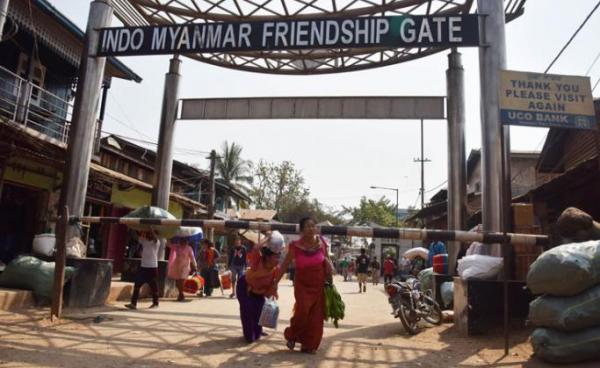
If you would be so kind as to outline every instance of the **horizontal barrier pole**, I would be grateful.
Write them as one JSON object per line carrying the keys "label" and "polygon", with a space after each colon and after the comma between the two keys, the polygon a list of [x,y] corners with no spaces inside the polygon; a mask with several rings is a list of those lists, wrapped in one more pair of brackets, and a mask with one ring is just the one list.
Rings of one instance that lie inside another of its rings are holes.
{"label": "horizontal barrier pole", "polygon": [[[488,232],[480,233],[476,232],[441,230],[406,228],[386,228],[355,226],[317,226],[317,231],[322,235],[356,236],[360,237],[417,240],[438,240],[445,241],[478,242],[489,244],[498,243],[532,245],[549,245],[549,236],[540,235]],[[285,234],[296,234],[300,232],[299,224],[281,223],[271,223],[247,221],[188,219],[153,219],[118,217],[86,217],[71,217],[72,221],[77,222],[103,224],[146,225],[202,227],[206,229],[231,230],[278,231]]]}

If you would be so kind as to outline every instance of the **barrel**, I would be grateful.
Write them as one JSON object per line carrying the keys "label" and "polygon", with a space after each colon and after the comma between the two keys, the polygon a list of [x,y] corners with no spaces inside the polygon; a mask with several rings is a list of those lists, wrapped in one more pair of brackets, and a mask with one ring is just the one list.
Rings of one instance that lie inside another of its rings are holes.
{"label": "barrel", "polygon": [[433,257],[433,267],[434,273],[443,274],[448,274],[448,254],[439,254],[434,256]]}

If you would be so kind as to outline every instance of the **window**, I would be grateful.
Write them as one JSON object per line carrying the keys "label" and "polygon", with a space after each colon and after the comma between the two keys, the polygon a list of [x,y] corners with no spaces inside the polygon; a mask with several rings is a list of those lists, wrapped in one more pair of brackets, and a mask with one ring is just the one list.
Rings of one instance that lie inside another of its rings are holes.
{"label": "window", "polygon": [[[37,59],[33,65],[33,70],[31,78],[32,83],[39,88],[33,88],[31,95],[31,103],[39,106],[40,100],[40,89],[44,87],[46,69]],[[28,78],[29,56],[23,53],[21,53],[19,57],[19,61],[17,70],[17,74],[24,79],[27,80]],[[14,93],[17,94],[17,84],[14,87]]]}

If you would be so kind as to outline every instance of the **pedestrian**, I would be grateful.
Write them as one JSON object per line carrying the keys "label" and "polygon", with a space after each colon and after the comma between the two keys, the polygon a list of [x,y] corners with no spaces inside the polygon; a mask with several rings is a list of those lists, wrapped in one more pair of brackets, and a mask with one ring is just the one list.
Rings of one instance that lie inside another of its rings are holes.
{"label": "pedestrian", "polygon": [[433,267],[433,257],[436,255],[443,254],[447,254],[445,244],[441,241],[437,240],[439,241],[434,241],[430,243],[428,257],[427,267]]}
{"label": "pedestrian", "polygon": [[174,238],[168,244],[170,251],[168,265],[168,271],[167,276],[171,279],[175,280],[176,286],[179,292],[177,300],[181,302],[185,300],[185,297],[183,291],[185,281],[192,271],[195,272],[197,268],[196,261],[194,257],[194,253],[188,238],[183,237],[181,238]]}
{"label": "pedestrian", "polygon": [[349,261],[347,257],[340,261],[340,264],[341,272],[343,276],[345,283],[348,279],[348,277]]}
{"label": "pedestrian", "polygon": [[412,267],[411,261],[406,257],[402,256],[400,263],[400,273],[401,277],[405,278],[410,274]]}
{"label": "pedestrian", "polygon": [[295,306],[289,327],[285,329],[284,334],[287,341],[287,346],[290,350],[294,349],[296,343],[301,343],[301,352],[310,353],[315,353],[322,341],[325,310],[324,288],[326,280],[331,279],[333,267],[328,257],[328,245],[322,237],[318,236],[315,221],[310,218],[303,218],[299,224],[301,235],[299,240],[290,243],[288,252],[282,265],[282,272],[286,272],[290,262],[295,261],[296,267],[294,285]]}
{"label": "pedestrian", "polygon": [[370,264],[370,267],[372,275],[372,281],[374,286],[378,285],[380,278],[380,272],[381,266],[377,260],[377,256],[374,256],[373,259]]}
{"label": "pedestrian", "polygon": [[279,232],[275,231],[269,235],[268,240],[264,246],[257,245],[250,251],[256,255],[250,258],[249,266],[245,273],[241,274],[237,284],[237,298],[240,305],[240,315],[244,337],[248,343],[254,342],[264,335],[262,328],[259,324],[260,317],[266,298],[272,297],[277,298],[277,280],[279,273],[279,267],[278,267],[281,251],[284,245],[284,238]]}
{"label": "pedestrian", "polygon": [[214,288],[220,287],[219,274],[216,265],[216,260],[220,257],[220,253],[214,248],[214,243],[207,239],[202,240],[203,248],[200,252],[198,258],[198,264],[201,271],[201,275],[205,280],[203,292],[205,296],[211,296]]}
{"label": "pedestrian", "polygon": [[355,259],[351,259],[349,264],[348,271],[348,280],[351,281],[352,281],[352,276],[355,272],[356,269],[355,264],[356,266],[356,261]]}
{"label": "pedestrian", "polygon": [[388,255],[387,259],[385,260],[383,265],[384,273],[384,284],[391,283],[396,272],[396,265],[391,255]]}
{"label": "pedestrian", "polygon": [[247,265],[247,252],[246,248],[242,244],[242,239],[237,235],[234,241],[234,246],[229,250],[228,259],[228,268],[231,272],[232,282],[232,293],[229,298],[234,298],[236,294],[236,284],[240,277],[244,275]]}
{"label": "pedestrian", "polygon": [[142,248],[141,257],[141,263],[136,275],[131,301],[129,304],[125,305],[126,308],[134,310],[137,309],[137,303],[139,296],[140,288],[147,283],[150,287],[152,295],[152,303],[150,308],[157,308],[159,304],[158,277],[158,251],[160,243],[156,235],[152,229],[148,231],[140,232],[138,235],[138,241]]}
{"label": "pedestrian", "polygon": [[358,281],[359,289],[359,293],[366,292],[366,285],[367,281],[370,262],[369,258],[366,254],[366,250],[364,247],[360,250],[361,254],[357,257],[356,262],[357,277]]}

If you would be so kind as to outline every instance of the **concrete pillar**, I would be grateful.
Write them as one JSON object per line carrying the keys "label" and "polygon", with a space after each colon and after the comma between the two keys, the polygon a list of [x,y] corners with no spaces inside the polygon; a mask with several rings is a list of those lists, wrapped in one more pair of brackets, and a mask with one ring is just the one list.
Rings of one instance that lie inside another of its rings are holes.
{"label": "concrete pillar", "polygon": [[[448,230],[465,230],[466,212],[467,205],[466,180],[465,124],[464,70],[462,65],[461,54],[457,52],[455,47],[448,56],[448,69],[446,73],[447,81],[448,144]],[[448,267],[450,275],[455,273],[457,257],[460,250],[460,242],[453,241],[448,243]]]}
{"label": "concrete pillar", "polygon": [[76,96],[68,141],[68,146],[61,192],[59,209],[61,216],[60,226],[57,226],[57,248],[51,317],[60,317],[62,306],[62,286],[64,282],[64,271],[66,251],[66,240],[80,235],[77,227],[68,224],[68,215],[83,216],[91,157],[94,144],[94,137],[100,90],[105,68],[105,57],[95,57],[99,41],[99,28],[110,26],[113,9],[109,0],[95,0],[91,4],[79,71],[79,76]]}
{"label": "concrete pillar", "polygon": [[[110,26],[113,9],[110,4],[110,0],[96,0],[91,3],[86,33],[79,72],[79,79],[68,141],[66,164],[61,192],[60,209],[67,205],[72,216],[83,216],[91,157],[94,143],[96,119],[98,110],[100,91],[104,73],[106,58],[95,56],[99,41],[99,28]],[[77,234],[72,230],[68,235]]]}
{"label": "concrete pillar", "polygon": [[[479,48],[481,101],[481,120],[482,142],[481,152],[482,192],[482,223],[484,231],[505,231],[507,213],[504,208],[504,203],[510,181],[504,178],[510,178],[510,171],[505,168],[510,165],[509,154],[509,132],[508,127],[502,127],[499,117],[499,71],[506,68],[505,18],[502,0],[478,0],[478,11],[482,18],[482,33],[485,45]],[[488,249],[490,254],[499,256],[501,252],[499,245],[495,245]]]}
{"label": "concrete pillar", "polygon": [[[181,62],[176,54],[174,55],[169,64],[169,71],[165,77],[158,145],[153,182],[152,205],[168,210],[171,187],[173,156],[173,146],[175,131],[175,125],[177,117],[177,111],[178,93],[180,76],[179,71]],[[161,244],[158,256],[160,260],[164,259],[165,249],[165,241],[161,239]]]}

